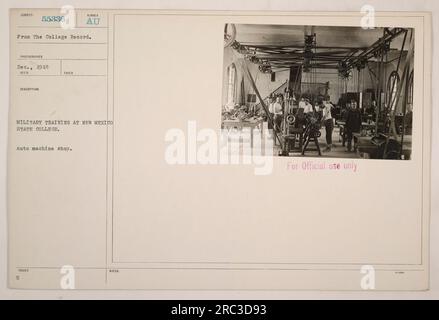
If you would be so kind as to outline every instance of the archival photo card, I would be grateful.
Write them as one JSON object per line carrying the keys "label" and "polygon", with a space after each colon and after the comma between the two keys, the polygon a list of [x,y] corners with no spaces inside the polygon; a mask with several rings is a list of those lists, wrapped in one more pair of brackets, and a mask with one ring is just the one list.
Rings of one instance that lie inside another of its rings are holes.
{"label": "archival photo card", "polygon": [[8,276],[10,288],[31,289],[273,290],[427,290],[429,282],[430,147],[431,137],[431,15],[417,12],[374,12],[373,19],[359,12],[260,12],[82,9],[72,7],[47,9],[14,9],[10,11],[10,103],[8,149]]}
{"label": "archival photo card", "polygon": [[221,129],[239,132],[246,137],[251,149],[257,152],[272,152],[274,156],[409,160],[412,154],[414,49],[415,34],[413,28],[387,27],[366,28],[360,27],[296,25],[240,24],[226,23],[224,29],[224,47],[222,112]]}

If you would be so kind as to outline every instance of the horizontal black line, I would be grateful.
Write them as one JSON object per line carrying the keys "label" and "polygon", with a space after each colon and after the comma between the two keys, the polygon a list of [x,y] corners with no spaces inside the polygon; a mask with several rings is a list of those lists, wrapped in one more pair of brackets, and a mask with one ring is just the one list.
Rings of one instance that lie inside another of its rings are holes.
{"label": "horizontal black line", "polygon": [[[16,269],[60,269],[65,266],[54,267],[52,266],[27,266],[25,267],[16,267]],[[98,270],[107,269],[106,267],[78,267],[72,266],[76,269],[94,269]],[[114,267],[113,269],[115,269]]]}
{"label": "horizontal black line", "polygon": [[87,42],[50,42],[17,42],[17,44],[53,44],[57,45],[61,44],[78,45],[76,44],[87,45],[101,45],[108,44],[105,42],[101,43]]}
{"label": "horizontal black line", "polygon": [[[108,14],[117,15],[191,15],[196,16],[203,15],[226,16],[226,15],[237,16],[295,16],[340,17],[355,17],[362,16],[359,12],[351,10],[349,11],[343,11],[347,14],[340,14],[342,10],[319,12],[315,14],[311,11],[304,11],[272,10],[226,10],[186,9],[177,10],[175,9],[153,9],[131,8],[110,9],[108,8],[93,8],[93,11],[88,8],[76,8],[75,10],[79,11],[92,12],[103,11]],[[411,14],[413,10],[412,11],[389,11],[394,14],[393,16],[385,15],[388,11],[377,11],[375,16],[382,17],[418,17],[423,18],[423,15],[419,16],[418,14],[426,14],[430,11],[421,11]],[[147,13],[122,13],[118,14],[117,12],[135,11],[140,10]],[[54,8],[45,8],[49,10]]]}
{"label": "horizontal black line", "polygon": [[369,263],[371,262],[363,263],[320,263],[300,262],[296,263],[292,262],[192,262],[182,261],[178,262],[160,261],[151,262],[139,261],[134,262],[132,261],[116,261],[112,260],[113,263],[138,264],[220,264],[233,264],[240,265],[238,264],[257,265],[341,265],[339,266],[346,265],[370,265],[374,266],[379,265],[384,266],[382,265],[389,266],[419,266],[423,264],[407,264],[399,263],[395,264],[385,263]]}
{"label": "horizontal black line", "polygon": [[[183,11],[171,10],[175,12],[160,13],[154,11],[168,11],[166,10],[145,10],[152,12],[148,13],[123,13],[111,12],[111,9],[106,9],[115,16],[120,15],[118,16],[124,15],[128,16],[133,15],[145,15],[149,16],[153,15],[172,16],[176,15],[193,16],[208,16],[241,17],[290,17],[333,17],[362,17],[361,13],[351,14],[355,11],[347,11],[347,14],[339,15],[340,11],[326,11],[325,14],[315,14],[311,11],[295,12],[279,10],[270,10],[264,12],[270,12],[270,14],[262,13],[262,10],[246,10],[242,11],[238,10],[214,10],[210,11],[200,10],[181,10]],[[411,17],[424,18],[424,16],[405,14],[406,13],[410,13],[410,11],[400,11],[394,13],[403,14],[400,16],[396,15],[380,15],[383,11],[378,11],[376,17],[384,18],[405,17]],[[134,9],[117,9],[117,11],[134,11]],[[254,13],[252,14],[245,14],[247,13]],[[429,13],[426,10],[425,13]],[[336,27],[338,26],[334,25],[332,26]]]}
{"label": "horizontal black line", "polygon": [[83,29],[108,29],[108,27],[101,27],[103,26],[95,27],[85,27],[87,26],[76,27],[72,29],[63,29],[62,27],[56,26],[15,26],[18,28],[42,28],[57,29],[66,30]]}
{"label": "horizontal black line", "polygon": [[[121,267],[123,268],[115,267],[77,267],[71,266],[75,269],[90,270],[149,270],[228,270],[232,271],[237,270],[259,270],[282,271],[357,271],[360,269],[345,269],[341,268],[337,269],[333,268],[319,268],[315,269],[309,268],[226,268],[212,267],[208,268],[196,267],[184,267],[186,268],[168,267],[163,268],[161,267]],[[425,271],[425,269],[375,269],[375,271],[386,271],[390,272],[407,271]],[[61,269],[63,266],[58,267],[18,267],[15,269],[36,269],[57,270]]]}
{"label": "horizontal black line", "polygon": [[[262,14],[262,10],[208,10],[210,11],[202,10],[171,10],[174,12],[161,13],[156,11],[170,11],[168,10],[156,10],[140,9],[138,10],[149,11],[149,13],[116,13],[120,11],[134,11],[137,9],[117,9],[117,10],[105,8],[99,9],[96,10],[108,11],[106,12],[115,16],[171,16],[179,15],[186,16],[210,16],[229,17],[233,18],[240,17],[318,17],[327,17],[331,18],[338,17],[362,17],[362,15],[353,11],[347,11],[347,14],[339,15],[340,11],[327,11],[326,14],[315,14],[309,11],[297,12],[278,10],[269,10]],[[404,11],[394,12],[395,15],[382,15],[379,13],[387,13],[384,11],[378,11],[376,16],[380,18],[393,18],[397,17],[408,18],[424,18],[424,15],[411,15],[409,11]],[[61,27],[53,26],[15,26],[19,28],[58,28],[62,29]],[[327,27],[361,27],[361,25],[355,26],[343,26],[331,25]],[[87,28],[91,29],[96,28],[109,28],[109,26],[105,27],[75,27],[78,28]],[[375,27],[379,28],[384,28],[389,26],[384,25]],[[80,8],[76,10],[87,11],[87,9],[82,9]],[[288,24],[291,25],[298,25],[298,24]],[[302,27],[305,24],[300,24]],[[426,10],[424,13],[428,13]],[[399,17],[397,14],[401,14]]]}
{"label": "horizontal black line", "polygon": [[37,60],[48,61],[53,60],[57,61],[59,60],[76,61],[84,61],[88,60],[93,61],[104,61],[108,60],[106,58],[98,59],[91,59],[83,58],[85,59],[69,58],[52,58],[54,59],[46,58],[16,58],[16,60]]}
{"label": "horizontal black line", "polygon": [[59,74],[55,75],[16,75],[18,76],[27,77],[31,77],[52,76],[61,77],[59,76],[66,77],[73,77],[90,76],[105,77],[108,75],[69,75],[64,74],[60,75]]}

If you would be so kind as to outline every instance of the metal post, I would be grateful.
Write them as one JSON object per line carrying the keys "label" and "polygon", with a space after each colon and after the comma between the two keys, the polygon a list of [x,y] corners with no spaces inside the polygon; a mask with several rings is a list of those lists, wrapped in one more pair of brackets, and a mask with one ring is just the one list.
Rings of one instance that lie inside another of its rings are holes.
{"label": "metal post", "polygon": [[244,61],[241,60],[240,63],[243,71],[246,76],[250,82],[251,85],[255,93],[260,101],[261,105],[266,113],[269,120],[273,126],[273,132],[275,136],[275,137],[279,142],[281,148],[283,151],[283,144],[275,129],[275,125],[274,120],[271,116],[271,115],[257,88],[253,78],[247,66]]}

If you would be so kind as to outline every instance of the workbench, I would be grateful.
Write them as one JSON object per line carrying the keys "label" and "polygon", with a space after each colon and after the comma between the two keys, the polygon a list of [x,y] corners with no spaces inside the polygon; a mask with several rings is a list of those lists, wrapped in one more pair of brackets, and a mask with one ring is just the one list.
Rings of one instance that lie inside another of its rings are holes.
{"label": "workbench", "polygon": [[[375,152],[376,152],[379,146],[373,143],[370,136],[362,136],[356,133],[354,136],[354,147],[361,153],[367,154],[369,158],[369,156]],[[405,135],[403,143],[402,154],[406,160],[410,159],[411,155],[412,147],[412,135]],[[400,137],[396,140],[400,143],[401,141]]]}
{"label": "workbench", "polygon": [[250,128],[250,137],[251,141],[250,142],[252,148],[253,146],[254,135],[253,131],[255,128],[259,128],[261,132],[261,135],[263,135],[263,119],[259,119],[255,120],[248,120],[250,121],[242,120],[223,120],[222,123],[222,128],[225,129],[230,129],[235,128],[241,130],[244,128]]}

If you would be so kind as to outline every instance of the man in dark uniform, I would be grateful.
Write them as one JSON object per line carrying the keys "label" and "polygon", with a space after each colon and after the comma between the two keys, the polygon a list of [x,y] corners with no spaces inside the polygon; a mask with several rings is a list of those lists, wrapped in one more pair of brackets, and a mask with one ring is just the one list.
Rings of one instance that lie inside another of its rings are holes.
{"label": "man in dark uniform", "polygon": [[361,113],[357,106],[357,103],[354,99],[351,103],[351,108],[347,111],[346,122],[346,126],[345,128],[347,136],[347,148],[350,153],[352,150],[352,144],[353,134],[355,133],[359,133],[361,130]]}

